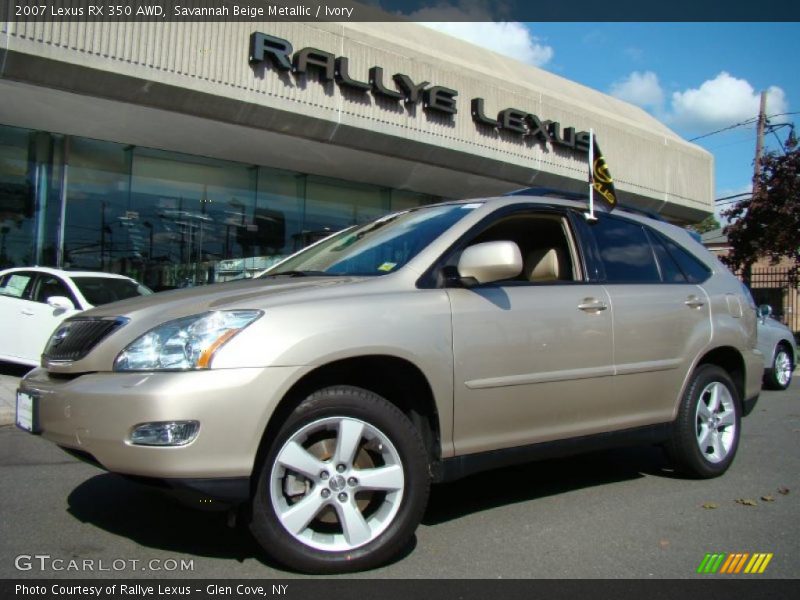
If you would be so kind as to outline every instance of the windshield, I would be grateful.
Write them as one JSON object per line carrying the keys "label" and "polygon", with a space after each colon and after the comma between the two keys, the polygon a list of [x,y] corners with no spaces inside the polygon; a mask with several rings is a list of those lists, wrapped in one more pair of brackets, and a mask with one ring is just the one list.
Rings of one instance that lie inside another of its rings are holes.
{"label": "windshield", "polygon": [[132,280],[107,277],[89,277],[73,276],[72,280],[88,303],[94,306],[101,305],[137,296],[150,295],[152,291]]}
{"label": "windshield", "polygon": [[400,269],[446,230],[481,204],[471,204],[440,205],[394,213],[366,224],[345,230],[283,262],[264,273],[260,277],[269,277],[283,274],[290,275],[363,275],[367,276],[384,275]]}

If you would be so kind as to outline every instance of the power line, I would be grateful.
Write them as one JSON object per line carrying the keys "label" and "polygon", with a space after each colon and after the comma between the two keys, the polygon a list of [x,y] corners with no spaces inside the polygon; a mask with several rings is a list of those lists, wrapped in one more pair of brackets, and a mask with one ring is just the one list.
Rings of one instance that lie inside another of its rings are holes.
{"label": "power line", "polygon": [[739,203],[742,200],[729,200],[727,201],[715,204],[715,207],[722,207],[731,205]]}
{"label": "power line", "polygon": [[722,143],[718,145],[711,145],[705,146],[707,150],[712,152],[717,150],[747,143],[753,143],[755,136],[750,135],[749,137],[743,138],[727,143]]}
{"label": "power line", "polygon": [[[758,117],[754,117],[721,129],[689,139],[690,142],[705,138],[723,132],[740,127],[755,123],[758,121]],[[768,116],[767,119],[784,116],[787,116],[800,114],[797,110],[793,112],[776,113]]]}
{"label": "power line", "polygon": [[733,129],[750,124],[754,123],[758,121],[758,117],[755,117],[718,130],[689,139],[690,142],[705,138],[719,133]]}
{"label": "power line", "polygon": [[720,201],[729,200],[745,196],[749,196],[753,193],[751,192],[742,192],[744,193],[740,193],[728,196],[715,199],[715,203]]}
{"label": "power line", "polygon": [[774,117],[784,116],[795,115],[800,114],[800,111],[795,111],[793,112],[778,113],[776,114],[770,115],[767,117],[768,119]]}

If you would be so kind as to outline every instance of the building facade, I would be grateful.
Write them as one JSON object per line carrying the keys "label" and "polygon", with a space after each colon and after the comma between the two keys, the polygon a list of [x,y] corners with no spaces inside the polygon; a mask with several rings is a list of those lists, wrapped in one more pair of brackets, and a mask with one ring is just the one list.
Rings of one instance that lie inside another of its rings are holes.
{"label": "building facade", "polygon": [[110,271],[131,275],[157,289],[222,280],[260,269],[331,232],[390,212],[444,199],[498,195],[521,187],[540,186],[575,192],[586,190],[589,129],[593,130],[610,167],[622,203],[658,213],[675,222],[696,222],[713,211],[713,160],[709,153],[683,140],[641,109],[557,76],[412,23],[357,23],[227,22],[223,23],[5,22],[0,39],[0,266],[35,264]]}

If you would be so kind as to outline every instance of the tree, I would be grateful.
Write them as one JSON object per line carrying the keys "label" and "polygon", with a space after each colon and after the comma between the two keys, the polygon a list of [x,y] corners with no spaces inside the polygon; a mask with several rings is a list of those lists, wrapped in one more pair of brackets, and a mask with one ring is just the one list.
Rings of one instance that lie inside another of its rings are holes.
{"label": "tree", "polygon": [[716,219],[713,214],[707,217],[698,223],[694,224],[688,227],[697,233],[702,234],[720,228],[721,226],[717,219]]}
{"label": "tree", "polygon": [[796,281],[800,266],[800,149],[793,132],[786,141],[785,152],[769,152],[762,157],[761,170],[755,195],[739,202],[721,215],[731,222],[725,229],[732,251],[723,260],[734,270],[741,270],[748,274],[751,267],[759,258],[766,257],[775,265],[783,258],[788,258],[792,264],[790,276]]}

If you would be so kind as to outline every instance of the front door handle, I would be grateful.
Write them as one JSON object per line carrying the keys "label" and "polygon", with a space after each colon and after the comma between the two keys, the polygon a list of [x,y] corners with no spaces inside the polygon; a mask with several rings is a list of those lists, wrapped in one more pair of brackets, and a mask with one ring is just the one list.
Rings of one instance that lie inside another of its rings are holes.
{"label": "front door handle", "polygon": [[698,309],[704,306],[706,304],[696,296],[692,295],[687,298],[685,302],[686,306],[691,308]]}
{"label": "front door handle", "polygon": [[588,297],[589,298],[584,298],[583,303],[579,304],[577,308],[585,312],[593,313],[597,313],[605,310],[608,308],[606,304],[596,298]]}
{"label": "front door handle", "polygon": [[34,312],[26,309],[21,310],[21,312],[22,314],[30,316],[34,315]]}

